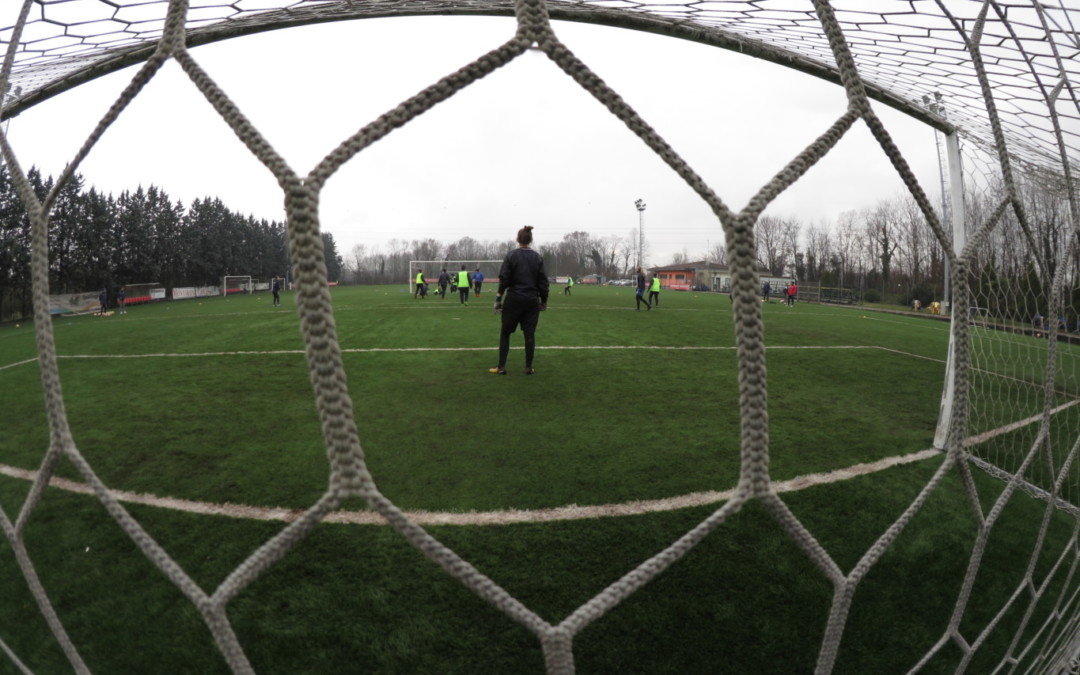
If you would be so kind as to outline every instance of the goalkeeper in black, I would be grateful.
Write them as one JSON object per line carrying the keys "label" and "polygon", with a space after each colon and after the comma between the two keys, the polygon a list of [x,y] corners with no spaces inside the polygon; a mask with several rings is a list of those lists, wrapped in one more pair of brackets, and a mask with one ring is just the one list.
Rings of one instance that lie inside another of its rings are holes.
{"label": "goalkeeper in black", "polygon": [[496,313],[501,313],[501,327],[498,366],[488,370],[493,374],[506,375],[505,367],[510,347],[510,337],[520,324],[525,340],[525,375],[534,374],[533,361],[535,349],[535,334],[540,312],[545,310],[549,292],[549,283],[544,270],[542,257],[529,247],[532,242],[532,226],[525,226],[517,232],[518,248],[508,253],[502,263],[499,274],[499,284],[494,308]]}

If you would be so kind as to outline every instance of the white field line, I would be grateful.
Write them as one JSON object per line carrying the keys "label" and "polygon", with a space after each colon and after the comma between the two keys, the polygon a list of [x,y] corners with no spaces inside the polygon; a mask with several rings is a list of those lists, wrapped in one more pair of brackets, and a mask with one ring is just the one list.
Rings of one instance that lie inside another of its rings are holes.
{"label": "white field line", "polygon": [[[588,506],[570,505],[545,509],[456,512],[406,511],[406,516],[419,525],[454,525],[467,526],[500,525],[591,519],[648,514],[718,503],[732,498],[734,490],[691,493],[670,498]],[[202,515],[213,515],[252,520],[290,522],[299,518],[305,510],[274,507],[264,507],[227,503],[210,503],[117,490],[109,491],[120,502],[143,505]],[[803,475],[790,480],[773,482],[772,487],[777,493],[791,492],[871,474],[896,466],[924,460],[942,453],[933,448],[905,455],[889,457],[872,463],[860,464],[829,472]],[[371,511],[335,511],[326,516],[324,522],[363,525],[386,525],[381,515]],[[94,495],[89,485],[53,476],[49,486],[79,494]],[[14,478],[32,481],[36,479],[38,472],[0,464],[0,474]]]}
{"label": "white field line", "polygon": [[[406,513],[415,522],[422,525],[502,525],[527,522],[549,522],[647,514],[718,503],[732,498],[733,490],[699,492],[657,500],[644,500],[613,504],[586,506],[571,505],[545,509],[454,513],[450,512],[412,511]],[[139,504],[203,515],[214,515],[255,520],[289,522],[296,520],[304,510],[225,503],[210,503],[124,491],[110,490],[120,502]],[[939,454],[938,450],[928,449],[919,452],[896,456],[829,472],[810,474],[772,483],[773,490],[780,493],[795,491],[879,472],[895,466],[923,460]],[[58,358],[135,358],[289,354],[304,354],[303,350],[274,350],[189,353],[167,353],[132,355],[65,355]],[[382,516],[370,511],[337,511],[327,515],[325,522],[370,525],[386,524]],[[549,346],[537,348],[554,350],[639,349],[731,351],[736,347],[678,347],[621,345],[617,346]],[[865,345],[830,346],[769,346],[766,350],[825,349],[878,349],[902,355],[936,361],[942,360],[882,347]],[[371,348],[342,350],[348,353],[448,351],[487,351],[491,348]],[[968,439],[964,446],[970,446],[1038,421],[1042,416],[1035,416]],[[54,476],[50,481],[51,486],[72,492],[89,495],[94,494],[88,485]],[[0,464],[0,475],[34,481],[38,472]],[[31,360],[0,366],[0,370],[35,362]],[[1077,404],[1079,400],[1054,408],[1053,414]]]}
{"label": "white field line", "polygon": [[37,357],[17,362],[0,366],[0,370],[3,370],[37,362]]}
{"label": "white field line", "polygon": [[[306,352],[300,348],[293,350],[235,351],[176,353],[116,354],[73,354],[57,355],[57,359],[127,359],[244,356],[279,355],[302,355]],[[538,345],[535,349],[542,350],[657,350],[680,351],[733,351],[738,348],[734,346],[675,346],[653,345],[552,345],[546,346]],[[446,347],[415,347],[411,348],[343,348],[341,353],[386,353],[409,352],[484,352],[495,351],[497,347],[454,348]],[[886,348],[869,345],[790,345],[765,347],[767,351],[782,350],[835,350],[880,349]],[[37,358],[0,366],[0,370],[37,362]],[[912,356],[918,355],[886,349],[897,353]],[[524,347],[518,346],[511,349],[520,350]]]}
{"label": "white field line", "polygon": [[[1044,415],[1041,413],[1025,419],[1017,421],[1001,427],[965,439],[964,447],[969,447],[986,441],[997,436],[1014,431],[1023,427],[1040,422]],[[1074,399],[1074,400],[1056,407],[1050,410],[1050,415],[1055,415],[1063,411],[1080,403],[1080,399]]]}

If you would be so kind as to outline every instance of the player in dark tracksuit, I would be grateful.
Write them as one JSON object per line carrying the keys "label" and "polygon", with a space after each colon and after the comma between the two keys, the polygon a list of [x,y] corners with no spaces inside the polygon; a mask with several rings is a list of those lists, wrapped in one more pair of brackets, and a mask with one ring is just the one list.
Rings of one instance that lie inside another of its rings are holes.
{"label": "player in dark tracksuit", "polygon": [[646,279],[643,271],[640,267],[637,269],[636,280],[636,310],[640,312],[640,306],[643,302],[646,306],[647,310],[651,310],[651,305],[645,297],[646,287]]}
{"label": "player in dark tracksuit", "polygon": [[549,292],[549,283],[543,267],[543,259],[530,246],[532,239],[532,226],[527,226],[518,231],[517,240],[519,247],[506,255],[499,273],[499,285],[494,310],[502,314],[498,366],[490,369],[490,373],[506,375],[505,367],[510,347],[510,338],[520,323],[525,341],[525,375],[534,374],[533,361],[535,350],[535,334],[540,312],[545,310]]}
{"label": "player in dark tracksuit", "polygon": [[450,281],[450,276],[445,267],[444,267],[438,279],[439,293],[441,299],[445,299]]}

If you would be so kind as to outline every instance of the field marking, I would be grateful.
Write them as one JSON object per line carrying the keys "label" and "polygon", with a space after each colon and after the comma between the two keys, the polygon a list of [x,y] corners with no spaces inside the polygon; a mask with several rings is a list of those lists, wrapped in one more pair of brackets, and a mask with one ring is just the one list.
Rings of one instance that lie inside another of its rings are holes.
{"label": "field marking", "polygon": [[[969,437],[964,442],[964,447],[968,447],[979,444],[1000,435],[1011,432],[1032,424],[1040,422],[1043,418],[1043,412],[1028,418],[1011,423],[998,428]],[[1080,399],[1075,399],[1067,403],[1057,406],[1049,411],[1049,415],[1055,415],[1067,409],[1080,404]]]}
{"label": "field marking", "polygon": [[[233,351],[178,353],[116,354],[58,354],[57,359],[129,359],[239,356],[282,355],[304,355],[306,350],[300,349],[291,350]],[[538,345],[536,350],[656,350],[679,351],[735,351],[737,346],[676,346],[654,345]],[[414,347],[410,348],[341,348],[342,353],[397,353],[420,352],[485,352],[496,351],[497,347]],[[844,350],[879,349],[922,358],[930,358],[873,345],[777,345],[766,347],[766,351],[783,350]],[[36,358],[0,366],[0,370],[11,368],[36,362]],[[511,349],[520,351],[523,347],[518,346]]]}
{"label": "field marking", "polygon": [[0,370],[4,370],[28,364],[37,362],[37,357],[13,363],[0,366]]}
{"label": "field marking", "polygon": [[[669,498],[587,506],[572,505],[540,509],[516,509],[489,511],[445,512],[418,510],[404,512],[412,521],[420,525],[443,525],[476,526],[552,522],[630,516],[664,512],[719,503],[731,499],[735,492],[731,490],[696,492]],[[199,515],[212,515],[249,520],[291,522],[300,518],[306,509],[275,507],[263,507],[230,503],[212,503],[110,489],[110,493],[120,502],[163,508]],[[881,472],[890,468],[928,459],[942,454],[940,450],[932,448],[908,454],[888,457],[874,462],[857,464],[828,472],[807,474],[787,480],[773,481],[771,485],[776,493],[793,492]],[[372,511],[335,511],[325,517],[323,522],[362,525],[386,525],[382,516]],[[995,437],[1041,421],[1043,415],[1036,415],[965,439],[964,447],[971,447]],[[94,491],[88,484],[54,476],[48,485],[65,491],[92,496]],[[0,475],[30,481],[35,480],[39,472],[0,464]],[[1051,409],[1052,415],[1079,404],[1079,399]]]}
{"label": "field marking", "polygon": [[[419,525],[487,526],[579,520],[640,515],[713,504],[729,500],[735,494],[733,490],[696,492],[670,498],[588,506],[571,505],[540,509],[519,509],[459,512],[405,511],[405,515]],[[262,521],[294,522],[307,510],[276,507],[261,507],[241,504],[204,502],[111,489],[110,493],[120,502],[168,509],[200,515],[211,515]],[[778,493],[792,492],[872,474],[897,466],[924,460],[942,454],[937,449],[929,449],[909,454],[890,457],[870,463],[863,463],[823,473],[808,474],[788,480],[772,482],[772,487]],[[363,525],[387,525],[386,521],[375,511],[333,511],[322,520],[328,523]],[[54,476],[49,483],[50,487],[85,495],[95,494],[88,484]],[[0,464],[0,474],[13,478],[34,481],[39,472]]]}
{"label": "field marking", "polygon": [[[517,509],[477,512],[405,511],[409,518],[420,525],[459,525],[474,526],[565,521],[639,515],[713,504],[731,499],[734,490],[697,492],[668,498],[589,506],[570,505],[543,509]],[[120,490],[109,490],[118,501],[197,514],[265,521],[293,522],[306,510],[278,507],[263,507],[240,504],[203,502]],[[771,483],[777,493],[791,492],[880,472],[892,467],[924,460],[942,453],[932,448],[822,473],[814,473]],[[138,358],[284,354],[301,355],[304,350],[274,350],[134,355],[65,355],[58,358]],[[323,519],[329,523],[368,525],[386,525],[381,515],[370,511],[334,511]],[[772,350],[874,349],[937,362],[942,360],[885,347],[870,345],[781,345],[765,348]],[[734,346],[678,347],[630,345],[609,346],[547,346],[538,348],[554,350],[619,349],[702,350],[735,350]],[[976,445],[992,438],[1040,421],[1042,416],[1036,415],[966,439],[964,447]],[[375,348],[342,350],[348,352],[489,351],[485,348]],[[92,489],[86,484],[54,476],[49,486],[78,494],[93,495]],[[38,472],[0,464],[0,475],[31,481],[36,479]],[[1052,409],[1052,415],[1080,403],[1075,400]],[[37,358],[2,366],[0,370],[35,362]]]}

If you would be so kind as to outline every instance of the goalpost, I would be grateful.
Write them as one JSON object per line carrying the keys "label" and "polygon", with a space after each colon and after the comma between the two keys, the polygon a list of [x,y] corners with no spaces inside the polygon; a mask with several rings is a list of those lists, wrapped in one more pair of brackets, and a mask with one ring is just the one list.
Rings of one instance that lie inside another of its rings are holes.
{"label": "goalpost", "polygon": [[151,282],[147,283],[141,283],[125,284],[123,288],[125,296],[125,304],[131,305],[164,300],[166,296],[166,290],[164,286],[158,282]]}
{"label": "goalpost", "polygon": [[451,286],[455,286],[457,281],[457,274],[463,269],[468,272],[471,286],[473,276],[478,269],[483,275],[485,286],[493,282],[497,283],[498,273],[503,260],[410,260],[409,265],[409,275],[406,289],[409,293],[415,290],[416,278],[417,274],[423,272],[424,282],[436,288],[432,290],[437,290],[439,277],[444,268],[450,276]]}
{"label": "goalpost", "polygon": [[235,275],[233,276],[227,276],[223,277],[222,288],[222,295],[226,296],[238,294],[250,294],[253,290],[252,277],[249,275]]}

